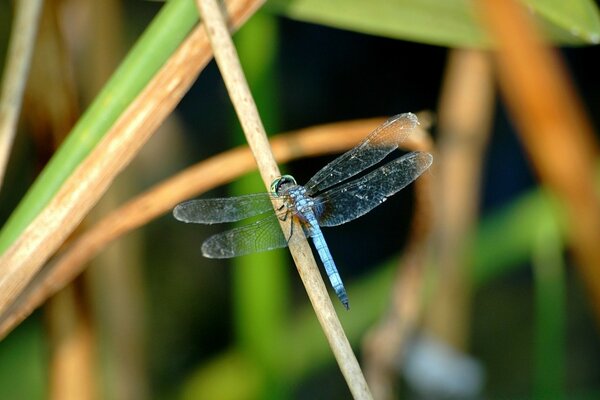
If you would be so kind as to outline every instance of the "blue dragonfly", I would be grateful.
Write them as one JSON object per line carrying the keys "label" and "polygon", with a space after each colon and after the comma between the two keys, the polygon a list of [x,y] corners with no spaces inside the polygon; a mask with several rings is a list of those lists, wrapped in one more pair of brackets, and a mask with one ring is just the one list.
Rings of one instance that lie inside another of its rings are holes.
{"label": "blue dragonfly", "polygon": [[[232,222],[256,216],[256,221],[209,237],[202,245],[202,254],[208,258],[229,258],[284,247],[300,238],[311,238],[323,264],[333,289],[345,308],[349,309],[348,297],[338,271],[320,228],[340,225],[364,215],[409,184],[430,167],[433,157],[427,152],[412,152],[391,161],[367,173],[365,171],[381,161],[394,150],[415,128],[418,123],[417,117],[410,112],[392,117],[376,129],[357,146],[332,161],[319,171],[303,186],[298,185],[292,176],[285,175],[277,179],[271,184],[270,193],[249,194],[235,197],[191,200],[177,205],[173,211],[174,217],[182,222],[208,224]],[[298,221],[302,229],[301,235],[293,231],[294,224],[290,224],[290,231],[284,234],[278,221],[291,217]],[[279,199],[280,207],[274,211],[272,198]],[[350,178],[361,173],[360,177],[346,181]]]}

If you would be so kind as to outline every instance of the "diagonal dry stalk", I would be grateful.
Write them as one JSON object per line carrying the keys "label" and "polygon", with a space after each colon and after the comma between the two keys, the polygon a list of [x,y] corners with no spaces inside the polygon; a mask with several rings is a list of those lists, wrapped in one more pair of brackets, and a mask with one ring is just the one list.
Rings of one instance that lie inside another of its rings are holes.
{"label": "diagonal dry stalk", "polygon": [[436,270],[436,288],[433,292],[425,323],[426,329],[436,337],[457,349],[467,349],[470,326],[471,304],[471,291],[466,256],[470,241],[477,219],[481,181],[481,172],[491,128],[495,97],[492,60],[488,52],[462,49],[453,51],[449,54],[439,106],[439,114],[436,177],[434,184],[436,204],[433,230],[436,240],[432,247],[432,260]]}
{"label": "diagonal dry stalk", "polygon": [[[200,25],[189,36],[113,126],[97,146],[66,181],[51,201],[0,258],[0,315],[4,316],[7,309],[45,263],[76,227],[110,185],[115,176],[125,167],[180,100],[194,81],[200,71],[210,59],[211,53],[204,29]],[[233,26],[239,26],[261,5],[262,1],[240,0],[230,2],[230,13]]]}
{"label": "diagonal dry stalk", "polygon": [[[216,0],[196,0],[213,48],[214,55],[226,85],[230,97],[239,118],[247,140],[255,158],[264,183],[267,188],[280,174],[268,142],[266,134],[244,75],[234,46],[219,6]],[[305,240],[290,244],[289,248],[316,314],[353,396],[358,399],[368,399],[372,397],[360,367],[336,314],[321,276],[317,267],[309,243]],[[284,221],[281,228],[285,230]]]}
{"label": "diagonal dry stalk", "polygon": [[581,275],[586,285],[595,314],[596,322],[600,324],[600,253],[597,246],[600,241],[600,195],[594,185],[594,173],[597,163],[598,145],[594,132],[568,76],[566,69],[558,55],[543,39],[535,26],[535,22],[524,5],[514,0],[486,0],[479,2],[482,19],[497,45],[494,53],[500,89],[513,116],[525,149],[541,181],[560,200],[566,212],[569,240]]}

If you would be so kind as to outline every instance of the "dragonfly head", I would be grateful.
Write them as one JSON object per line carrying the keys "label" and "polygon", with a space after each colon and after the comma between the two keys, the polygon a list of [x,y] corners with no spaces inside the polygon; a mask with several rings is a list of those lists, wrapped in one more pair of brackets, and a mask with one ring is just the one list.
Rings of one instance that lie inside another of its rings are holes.
{"label": "dragonfly head", "polygon": [[290,175],[283,175],[272,182],[270,189],[271,194],[277,197],[281,192],[285,188],[290,186],[297,185],[297,183],[294,177]]}

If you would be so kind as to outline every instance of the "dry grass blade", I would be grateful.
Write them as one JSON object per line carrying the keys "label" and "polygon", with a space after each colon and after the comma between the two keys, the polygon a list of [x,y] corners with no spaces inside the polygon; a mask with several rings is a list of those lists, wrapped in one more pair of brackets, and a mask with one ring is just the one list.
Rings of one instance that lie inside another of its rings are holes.
{"label": "dry grass blade", "polygon": [[[59,16],[61,9],[58,2],[46,2],[40,17],[36,45],[23,104],[23,119],[29,134],[36,144],[36,162],[40,165],[45,164],[72,128],[79,117],[79,94],[75,80],[73,53],[69,52]],[[44,312],[48,351],[48,399],[88,399],[93,397],[96,390],[96,375],[97,355],[95,351],[97,326],[91,322],[89,304],[85,299],[84,289],[80,281],[59,293],[47,302]]]}
{"label": "dry grass blade", "polygon": [[[422,311],[424,274],[426,265],[432,263],[435,268],[439,284],[435,287],[424,325],[437,337],[456,348],[462,348],[467,338],[469,307],[469,289],[464,260],[467,238],[475,222],[479,189],[481,165],[489,132],[493,107],[493,85],[491,63],[488,54],[473,50],[454,50],[450,55],[441,99],[439,115],[439,137],[433,174],[425,174],[416,183],[417,204],[410,243],[402,256],[403,269],[394,283],[392,309],[387,316],[367,337],[366,348],[369,381],[378,399],[396,398],[395,387],[397,379],[396,369],[405,349],[406,341],[418,326]],[[430,241],[429,237],[435,237],[435,241]]]}
{"label": "dry grass blade", "polygon": [[434,226],[436,241],[433,247],[433,260],[439,280],[426,321],[427,330],[456,349],[466,349],[470,328],[470,292],[469,271],[465,268],[469,263],[465,260],[470,238],[476,222],[484,157],[491,129],[492,114],[494,106],[494,87],[492,61],[488,53],[475,50],[454,50],[449,56],[439,108],[439,134],[435,184],[436,211]]}
{"label": "dry grass blade", "polygon": [[72,285],[57,296],[56,295],[46,308],[48,319],[46,326],[50,346],[49,369],[48,373],[49,399],[95,399],[96,387],[96,372],[94,368],[97,356],[95,331],[86,309],[86,303],[83,299],[83,293],[77,285]]}
{"label": "dry grass blade", "polygon": [[5,171],[16,130],[17,123],[33,52],[41,9],[43,4],[43,0],[23,1],[15,2],[16,11],[11,33],[11,38],[6,58],[7,62],[5,69],[0,96],[0,189],[5,175]]}
{"label": "dry grass blade", "polygon": [[[114,178],[128,163],[172,110],[193,82],[200,71],[209,60],[211,53],[203,28],[198,27],[190,35],[122,116],[109,131],[98,145],[67,180],[53,199],[7,251],[0,258],[0,315],[2,315],[48,259],[75,228],[108,187]],[[260,2],[232,2],[232,22],[238,27],[256,8]]]}
{"label": "dry grass blade", "polygon": [[[4,337],[31,313],[51,296],[64,287],[83,271],[89,261],[112,241],[169,211],[178,203],[211,189],[229,182],[255,169],[256,165],[250,151],[246,145],[223,153],[189,168],[131,200],[105,217],[62,250],[34,279],[0,319],[0,337]],[[285,134],[272,138],[271,145],[277,161],[283,163],[299,158],[341,152],[351,148],[371,131],[384,122],[385,118],[375,118],[317,126]]]}
{"label": "dry grass blade", "polygon": [[[241,66],[218,4],[216,0],[197,0],[213,49],[214,53],[229,94],[257,164],[264,183],[267,188],[280,174],[272,153],[255,104],[242,71]],[[317,267],[308,242],[304,240],[290,245],[290,251],[319,321],[353,396],[358,399],[368,399],[372,397],[363,374],[335,312],[324,283]],[[282,220],[282,229],[289,223]]]}
{"label": "dry grass blade", "polygon": [[600,253],[597,246],[600,241],[600,198],[593,183],[598,150],[593,131],[578,97],[569,81],[567,73],[557,54],[543,40],[535,28],[533,19],[522,4],[514,0],[487,0],[480,3],[483,19],[497,44],[495,55],[497,64],[500,87],[517,125],[525,148],[541,180],[559,198],[566,210],[570,241],[581,275],[587,287],[596,316],[596,321],[600,324]]}

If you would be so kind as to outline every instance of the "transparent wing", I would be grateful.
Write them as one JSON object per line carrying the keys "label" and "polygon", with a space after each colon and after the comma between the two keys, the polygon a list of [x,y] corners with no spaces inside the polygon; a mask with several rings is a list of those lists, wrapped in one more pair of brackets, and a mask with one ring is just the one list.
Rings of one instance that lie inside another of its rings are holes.
{"label": "transparent wing", "polygon": [[269,193],[260,193],[228,198],[201,199],[186,201],[176,206],[173,211],[174,217],[182,222],[191,223],[200,223],[207,224],[232,222],[247,218],[264,213],[268,211],[273,211],[273,208]]}
{"label": "transparent wing", "polygon": [[428,169],[432,162],[432,157],[429,153],[419,152],[414,152],[405,155],[386,164],[361,178],[336,188],[317,198],[322,206],[319,215],[319,226],[336,226],[355,219],[367,213],[385,201],[389,197],[402,189]]}
{"label": "transparent wing", "polygon": [[284,235],[280,226],[277,216],[274,214],[265,218],[250,224],[229,230],[209,237],[202,245],[202,254],[208,258],[228,258],[285,247],[291,242],[297,240],[305,235],[309,235],[308,230],[301,234],[288,234]]}
{"label": "transparent wing", "polygon": [[357,174],[382,160],[384,158],[397,147],[416,126],[418,123],[417,117],[411,113],[406,113],[392,117],[370,134],[365,140],[355,147],[334,160],[314,175],[305,186],[309,195],[314,195],[324,190]]}

